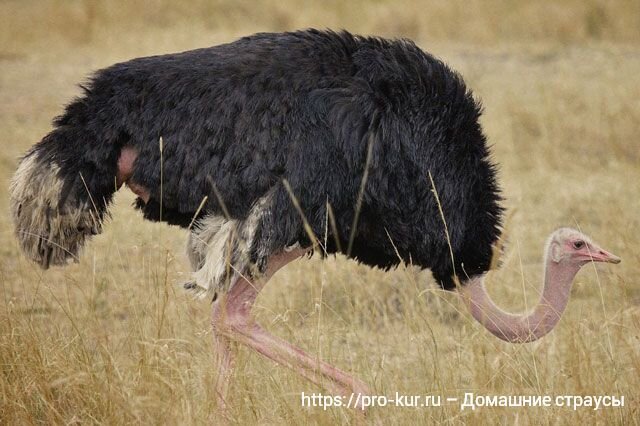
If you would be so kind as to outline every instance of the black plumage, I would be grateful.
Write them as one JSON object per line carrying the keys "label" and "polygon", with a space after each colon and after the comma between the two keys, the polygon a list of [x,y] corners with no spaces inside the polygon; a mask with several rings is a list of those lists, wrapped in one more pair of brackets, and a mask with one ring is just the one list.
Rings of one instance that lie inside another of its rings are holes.
{"label": "black plumage", "polygon": [[[136,204],[148,219],[159,220],[161,163],[162,156],[162,220],[185,227],[190,224],[204,198],[208,198],[198,216],[229,214],[233,219],[244,220],[256,202],[269,193],[271,199],[252,236],[251,261],[262,266],[267,256],[296,243],[307,247],[311,242],[300,213],[291,199],[294,194],[311,230],[318,236],[328,254],[341,251],[369,265],[387,268],[404,261],[432,270],[442,287],[452,289],[454,269],[461,279],[487,271],[500,230],[502,208],[494,168],[479,121],[481,109],[459,75],[410,41],[355,36],[345,32],[308,30],[299,32],[258,34],[227,44],[175,54],[139,58],[99,70],[84,86],[84,94],[68,105],[63,115],[55,119],[55,129],[30,151],[41,163],[54,162],[64,185],[59,205],[87,205],[88,193],[92,193],[91,205],[102,220],[114,192],[118,155],[126,145],[139,151],[131,180],[148,189],[152,200],[145,204],[140,198]],[[454,265],[429,173],[433,179],[448,228]],[[162,154],[158,141],[163,138]]]}

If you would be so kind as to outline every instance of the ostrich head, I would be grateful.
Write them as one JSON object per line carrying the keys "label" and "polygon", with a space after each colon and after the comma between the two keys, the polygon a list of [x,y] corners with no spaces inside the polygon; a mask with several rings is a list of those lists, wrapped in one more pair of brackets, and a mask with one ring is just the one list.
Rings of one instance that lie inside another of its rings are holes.
{"label": "ostrich head", "polygon": [[532,312],[521,314],[512,314],[504,311],[493,302],[484,285],[485,275],[471,277],[459,290],[467,304],[473,317],[494,335],[503,340],[515,343],[522,343],[534,341],[550,332],[558,322],[567,305],[574,277],[582,266],[590,262],[620,263],[620,258],[602,248],[587,236],[579,231],[569,228],[559,228],[548,237],[545,254],[545,268],[543,289],[540,300]]}
{"label": "ostrich head", "polygon": [[620,263],[621,259],[609,252],[603,249],[586,235],[572,228],[560,228],[551,234],[547,244],[547,255],[550,261],[568,266],[572,265],[580,267],[590,262],[595,262]]}

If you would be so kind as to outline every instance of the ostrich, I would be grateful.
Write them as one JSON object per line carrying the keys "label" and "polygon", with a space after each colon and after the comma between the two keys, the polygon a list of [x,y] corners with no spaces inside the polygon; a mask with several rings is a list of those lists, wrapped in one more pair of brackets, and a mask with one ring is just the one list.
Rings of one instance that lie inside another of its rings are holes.
{"label": "ostrich", "polygon": [[223,395],[230,379],[234,359],[229,342],[238,342],[336,392],[368,391],[366,384],[263,330],[251,317],[252,304],[271,276],[290,261],[317,252],[324,256],[340,252],[359,262],[386,270],[403,262],[430,269],[440,287],[460,293],[474,318],[498,338],[511,342],[530,342],[543,336],[557,324],[567,303],[574,276],[586,262],[617,262],[621,260],[575,229],[561,228],[552,233],[546,245],[544,286],[538,306],[529,314],[515,315],[504,312],[489,298],[483,283],[501,232],[502,208],[496,173],[479,121],[481,108],[458,74],[408,40],[394,40],[309,29],[297,32],[255,34],[227,44],[174,54],[133,59],[98,71],[83,87],[83,95],[72,101],[54,122],[54,129],[22,157],[10,187],[12,215],[19,244],[26,255],[44,268],[78,260],[79,250],[90,236],[100,233],[115,191],[125,185],[137,195],[135,205],[147,220],[166,222],[189,230],[187,253],[194,275],[184,287],[213,300],[211,320],[219,357],[219,395]]}

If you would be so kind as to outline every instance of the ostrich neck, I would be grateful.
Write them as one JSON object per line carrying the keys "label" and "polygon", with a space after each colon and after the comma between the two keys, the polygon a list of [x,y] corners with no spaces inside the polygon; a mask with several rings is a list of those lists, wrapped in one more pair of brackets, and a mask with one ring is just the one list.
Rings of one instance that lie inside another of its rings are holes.
{"label": "ostrich neck", "polygon": [[472,316],[482,324],[486,329],[499,338],[508,342],[523,343],[534,341],[549,333],[559,320],[567,304],[573,280],[580,267],[579,265],[567,265],[562,262],[554,262],[547,256],[545,267],[545,276],[542,294],[538,303],[531,312],[518,315],[506,312],[496,305],[489,295],[484,285],[485,275],[473,277],[463,285],[460,291],[470,310]]}

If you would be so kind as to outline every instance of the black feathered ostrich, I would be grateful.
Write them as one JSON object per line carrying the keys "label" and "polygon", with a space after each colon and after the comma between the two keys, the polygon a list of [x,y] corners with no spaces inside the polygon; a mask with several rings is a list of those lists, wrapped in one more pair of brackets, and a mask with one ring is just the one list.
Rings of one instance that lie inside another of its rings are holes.
{"label": "black feathered ostrich", "polygon": [[221,354],[219,392],[224,395],[233,359],[228,343],[238,341],[320,385],[326,377],[336,392],[369,391],[363,383],[263,330],[250,316],[257,295],[277,269],[315,249],[324,255],[340,252],[363,263],[387,269],[404,261],[430,270],[442,288],[460,292],[473,316],[497,337],[510,342],[530,342],[548,333],[559,320],[569,297],[572,280],[582,265],[592,261],[617,263],[621,260],[576,230],[562,228],[552,233],[546,246],[544,289],[538,306],[526,315],[509,315],[494,304],[482,285],[500,235],[502,211],[495,171],[479,121],[480,108],[458,74],[408,40],[391,40],[325,31],[310,30],[288,33],[253,35],[228,44],[175,54],[135,59],[98,71],[54,124],[54,129],[29,151],[21,161],[11,185],[11,209],[20,245],[28,257],[45,268],[75,260],[85,240],[99,232],[115,191],[125,184],[138,195],[136,206],[148,220],[160,220],[189,229],[188,254],[194,278],[186,287],[214,297],[212,322],[216,343]]}

